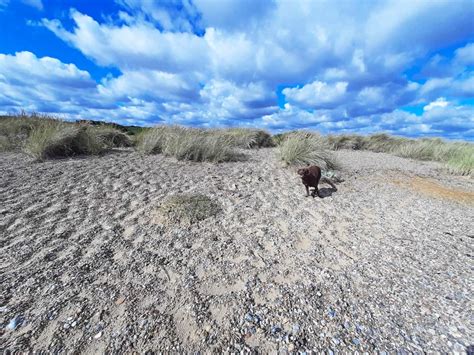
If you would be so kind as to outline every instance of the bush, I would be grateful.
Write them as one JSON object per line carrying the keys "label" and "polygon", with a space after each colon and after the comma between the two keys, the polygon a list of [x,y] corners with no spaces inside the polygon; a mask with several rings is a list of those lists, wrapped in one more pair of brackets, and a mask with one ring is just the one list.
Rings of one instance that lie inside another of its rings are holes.
{"label": "bush", "polygon": [[325,139],[318,134],[305,132],[296,132],[288,135],[280,145],[278,154],[281,161],[286,165],[301,165],[306,164],[317,165],[324,169],[337,169],[338,165],[334,157],[326,148],[326,144]]}
{"label": "bush", "polygon": [[175,126],[158,126],[139,135],[137,143],[137,150],[146,154],[153,154],[162,153],[168,156],[172,156],[180,160],[220,162],[240,160],[243,156],[235,151],[236,139],[230,135],[225,133],[214,131],[208,131],[200,129]]}
{"label": "bush", "polygon": [[221,208],[218,204],[208,197],[200,194],[194,195],[176,195],[169,198],[161,205],[157,212],[157,222],[165,224],[175,224],[190,225],[216,215],[221,212]]}

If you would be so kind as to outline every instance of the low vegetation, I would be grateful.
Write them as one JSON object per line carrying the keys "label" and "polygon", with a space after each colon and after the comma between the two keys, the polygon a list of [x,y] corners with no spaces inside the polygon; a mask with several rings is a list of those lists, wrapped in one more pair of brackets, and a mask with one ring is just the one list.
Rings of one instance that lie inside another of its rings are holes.
{"label": "low vegetation", "polygon": [[337,162],[334,156],[327,148],[326,139],[317,133],[307,132],[299,131],[301,132],[293,132],[283,137],[278,150],[279,159],[286,165],[304,165],[308,164],[313,165],[317,165],[325,169],[333,170],[338,168]]}
{"label": "low vegetation", "polygon": [[451,173],[461,175],[473,175],[474,171],[474,144],[465,142],[451,142],[445,141],[439,138],[432,138],[412,139],[400,137],[390,136],[386,134],[377,134],[368,136],[348,135],[328,136],[327,143],[330,148],[335,150],[342,149],[368,150],[376,152],[382,152],[416,160],[437,161],[445,164],[447,168]]}
{"label": "low vegetation", "polygon": [[184,194],[172,196],[165,201],[158,209],[155,221],[162,224],[173,224],[190,225],[216,215],[221,212],[221,208],[219,204],[207,196],[199,194]]}
{"label": "low vegetation", "polygon": [[246,149],[259,148],[267,147],[271,147],[276,146],[274,142],[271,135],[265,131],[261,130],[244,128],[231,128],[227,129],[214,130],[210,132],[226,137],[230,138],[235,146]]}
{"label": "low vegetation", "polygon": [[78,155],[93,155],[100,154],[114,147],[124,147],[132,145],[132,141],[128,135],[114,128],[106,126],[95,126],[82,123],[77,123],[67,122],[43,115],[30,115],[22,114],[17,116],[9,116],[0,118],[0,149],[3,151],[22,151],[39,161],[52,158],[73,156]]}
{"label": "low vegetation", "polygon": [[180,160],[220,162],[241,160],[242,154],[235,148],[242,148],[246,149],[270,146],[273,145],[270,135],[264,131],[238,128],[228,129],[213,129],[209,130],[176,126],[158,126],[137,135],[137,150],[145,154],[156,154],[161,153],[168,156],[172,156]]}
{"label": "low vegetation", "polygon": [[216,129],[201,129],[176,126],[158,126],[153,128],[129,127],[106,122],[83,120],[75,122],[62,121],[46,115],[23,113],[15,116],[0,116],[0,151],[23,151],[38,160],[60,157],[100,154],[112,148],[136,146],[137,151],[146,154],[162,154],[175,157],[180,160],[220,162],[241,160],[243,156],[241,149],[247,149],[278,146],[278,156],[285,165],[317,164],[326,169],[337,169],[337,163],[330,151],[342,149],[363,150],[387,153],[413,159],[443,162],[452,174],[474,175],[474,144],[465,142],[450,142],[435,138],[412,139],[387,135],[383,133],[365,136],[355,134],[322,136],[315,132],[294,131],[272,136],[263,130],[242,128]]}

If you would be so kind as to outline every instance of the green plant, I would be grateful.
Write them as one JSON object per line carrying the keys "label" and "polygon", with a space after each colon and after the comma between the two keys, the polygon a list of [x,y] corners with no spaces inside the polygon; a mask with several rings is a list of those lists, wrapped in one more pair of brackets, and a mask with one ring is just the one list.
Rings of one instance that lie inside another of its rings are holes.
{"label": "green plant", "polygon": [[125,133],[115,128],[104,126],[91,126],[87,128],[92,131],[92,132],[106,147],[110,148],[127,147],[131,147],[133,144],[131,137]]}
{"label": "green plant", "polygon": [[326,148],[326,143],[324,138],[318,134],[306,132],[296,132],[288,135],[282,143],[280,144],[278,152],[279,158],[285,165],[301,165],[306,164],[317,165],[324,169],[337,169],[338,165],[334,156]]}
{"label": "green plant", "polygon": [[71,156],[78,155],[93,155],[101,153],[107,149],[106,145],[102,141],[91,128],[74,124],[69,124],[58,120],[50,119],[45,119],[32,129],[28,137],[24,148],[25,152],[37,160],[40,161],[50,158]]}
{"label": "green plant", "polygon": [[137,141],[137,150],[146,154],[153,154],[162,153],[168,156],[172,156],[180,160],[220,162],[240,160],[243,156],[235,151],[236,142],[235,137],[215,131],[208,131],[201,129],[181,127],[179,126],[159,126],[140,134]]}

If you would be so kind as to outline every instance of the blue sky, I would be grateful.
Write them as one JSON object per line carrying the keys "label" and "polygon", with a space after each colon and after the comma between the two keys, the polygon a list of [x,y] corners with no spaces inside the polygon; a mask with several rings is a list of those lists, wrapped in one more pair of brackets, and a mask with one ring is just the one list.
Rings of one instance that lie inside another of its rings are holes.
{"label": "blue sky", "polygon": [[0,0],[0,113],[11,113],[23,110],[54,114],[67,119],[94,119],[141,125],[172,123],[204,127],[227,126],[261,127],[276,132],[294,129],[312,129],[327,133],[369,133],[383,131],[404,136],[439,136],[474,141],[474,2],[461,0],[332,1],[326,0],[179,0],[153,1],[123,0],[110,1],[68,0]]}

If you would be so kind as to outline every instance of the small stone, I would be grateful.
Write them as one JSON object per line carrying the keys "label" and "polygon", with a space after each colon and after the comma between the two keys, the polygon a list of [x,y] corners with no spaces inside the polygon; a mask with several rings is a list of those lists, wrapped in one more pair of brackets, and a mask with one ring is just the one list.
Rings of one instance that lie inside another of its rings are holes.
{"label": "small stone", "polygon": [[271,333],[275,335],[276,334],[282,331],[281,327],[277,326],[272,326],[271,331]]}
{"label": "small stone", "polygon": [[14,330],[22,324],[24,319],[23,318],[21,315],[17,315],[11,320],[7,326],[7,329]]}
{"label": "small stone", "polygon": [[251,313],[247,313],[245,316],[245,320],[251,322],[253,321],[253,317]]}
{"label": "small stone", "polygon": [[121,296],[120,297],[119,296],[115,302],[116,305],[120,305],[120,304],[124,303],[125,299],[125,297]]}
{"label": "small stone", "polygon": [[290,343],[288,346],[288,351],[290,352],[294,351],[295,347],[293,343]]}
{"label": "small stone", "polygon": [[70,325],[67,323],[66,322],[63,326],[64,329],[69,329]]}
{"label": "small stone", "polygon": [[99,339],[102,335],[102,331],[98,333],[94,336],[94,339]]}
{"label": "small stone", "polygon": [[352,343],[357,346],[361,344],[360,343],[359,339],[355,338],[352,340]]}
{"label": "small stone", "polygon": [[300,328],[299,324],[294,324],[292,328],[292,333],[296,335],[297,334],[299,333],[300,329]]}

